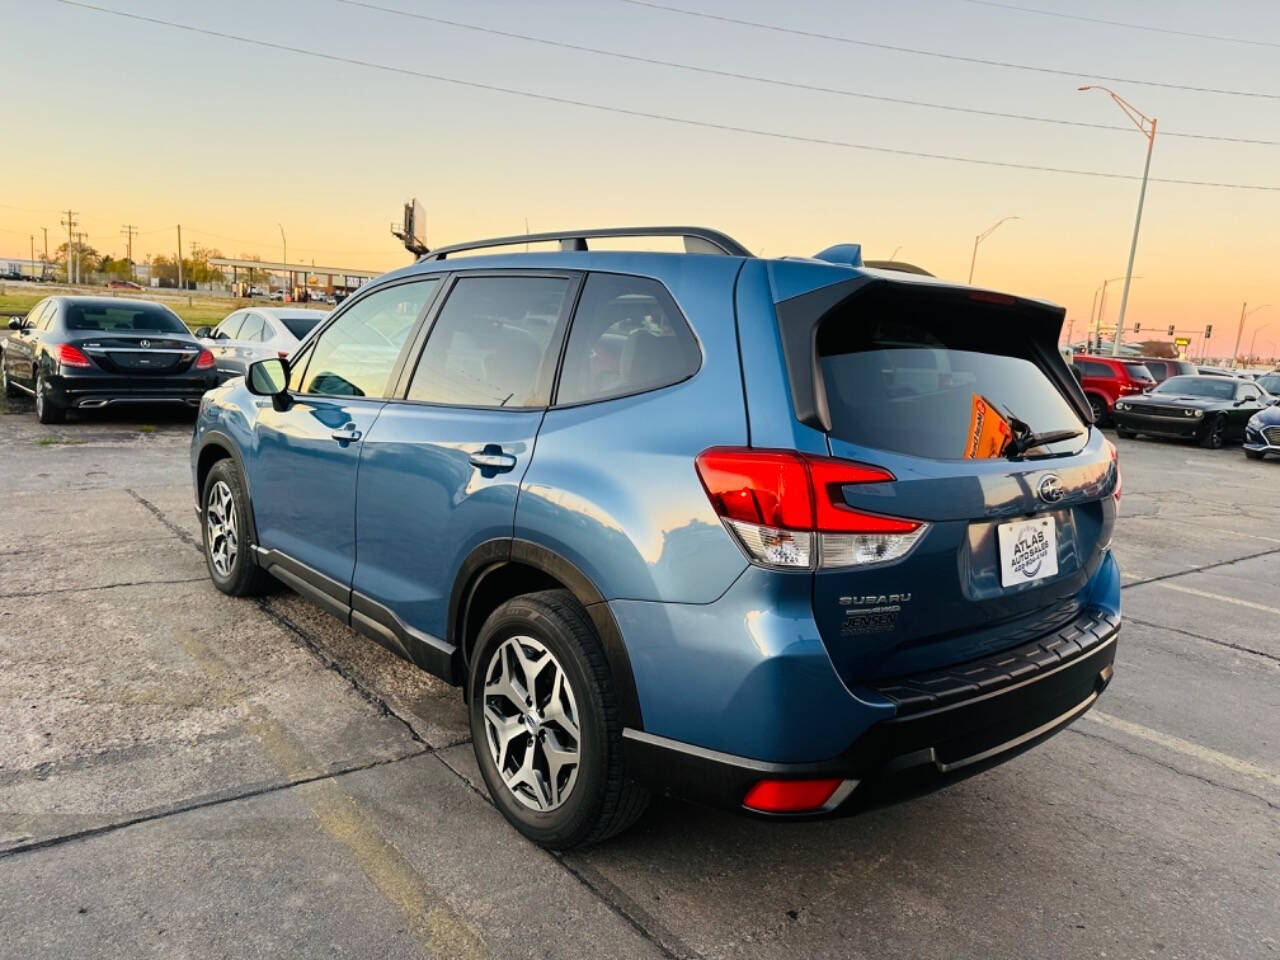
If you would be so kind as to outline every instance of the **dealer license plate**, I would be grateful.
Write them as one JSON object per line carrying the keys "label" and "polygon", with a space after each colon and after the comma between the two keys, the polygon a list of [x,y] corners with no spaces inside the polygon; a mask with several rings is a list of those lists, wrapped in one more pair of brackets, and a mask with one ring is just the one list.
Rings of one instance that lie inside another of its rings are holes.
{"label": "dealer license plate", "polygon": [[1058,572],[1056,530],[1054,517],[1045,516],[1031,519],[998,524],[997,529],[1001,570],[1001,582],[1003,587],[1010,587],[1041,580],[1053,576]]}

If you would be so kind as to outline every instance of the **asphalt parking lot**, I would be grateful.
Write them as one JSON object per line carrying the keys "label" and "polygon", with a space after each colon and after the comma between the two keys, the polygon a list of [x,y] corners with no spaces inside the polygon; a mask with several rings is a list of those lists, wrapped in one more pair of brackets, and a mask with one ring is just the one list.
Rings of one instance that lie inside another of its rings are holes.
{"label": "asphalt parking lot", "polygon": [[1280,957],[1280,461],[1248,462],[1238,447],[1217,451],[1151,441],[1119,441],[1126,490],[1115,545],[1125,577],[1125,617],[1114,681],[1094,712],[1034,751],[941,793],[846,820],[774,826],[669,800],[656,802],[636,829],[603,846],[554,857],[508,829],[480,787],[459,696],[283,589],[260,603],[227,599],[206,580],[186,463],[190,420],[134,421],[107,417],[44,428],[18,403],[0,419],[0,955],[16,957],[162,956],[539,957]]}

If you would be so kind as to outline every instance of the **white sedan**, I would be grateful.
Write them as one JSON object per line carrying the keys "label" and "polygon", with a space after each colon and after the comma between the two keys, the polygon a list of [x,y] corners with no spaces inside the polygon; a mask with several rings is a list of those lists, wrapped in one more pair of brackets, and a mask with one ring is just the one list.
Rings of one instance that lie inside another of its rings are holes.
{"label": "white sedan", "polygon": [[283,358],[292,353],[307,335],[329,312],[322,310],[254,307],[233,312],[213,328],[202,327],[195,333],[214,355],[217,370],[222,380],[244,375],[248,365],[256,360],[277,356]]}

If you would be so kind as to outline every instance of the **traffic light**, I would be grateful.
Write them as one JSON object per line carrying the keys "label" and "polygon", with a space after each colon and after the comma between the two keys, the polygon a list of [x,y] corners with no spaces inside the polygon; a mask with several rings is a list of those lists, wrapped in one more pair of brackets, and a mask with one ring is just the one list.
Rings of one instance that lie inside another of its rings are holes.
{"label": "traffic light", "polygon": [[1175,331],[1175,326],[1171,324],[1168,328],[1168,335],[1172,337]]}
{"label": "traffic light", "polygon": [[1139,333],[1141,328],[1141,324],[1139,323],[1135,323],[1134,328],[1134,334]]}
{"label": "traffic light", "polygon": [[1212,324],[1210,324],[1205,327],[1204,338],[1206,340],[1211,338],[1212,328],[1213,330]]}

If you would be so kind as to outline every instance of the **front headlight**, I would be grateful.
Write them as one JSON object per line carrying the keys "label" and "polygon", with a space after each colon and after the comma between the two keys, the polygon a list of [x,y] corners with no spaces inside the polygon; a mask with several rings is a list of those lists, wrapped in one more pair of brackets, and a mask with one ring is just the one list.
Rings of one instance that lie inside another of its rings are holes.
{"label": "front headlight", "polygon": [[1192,415],[1197,418],[1202,418],[1204,415],[1204,411],[1200,409],[1195,409]]}
{"label": "front headlight", "polygon": [[1129,404],[1122,402],[1117,402],[1115,405],[1115,409],[1124,411],[1129,409]]}

